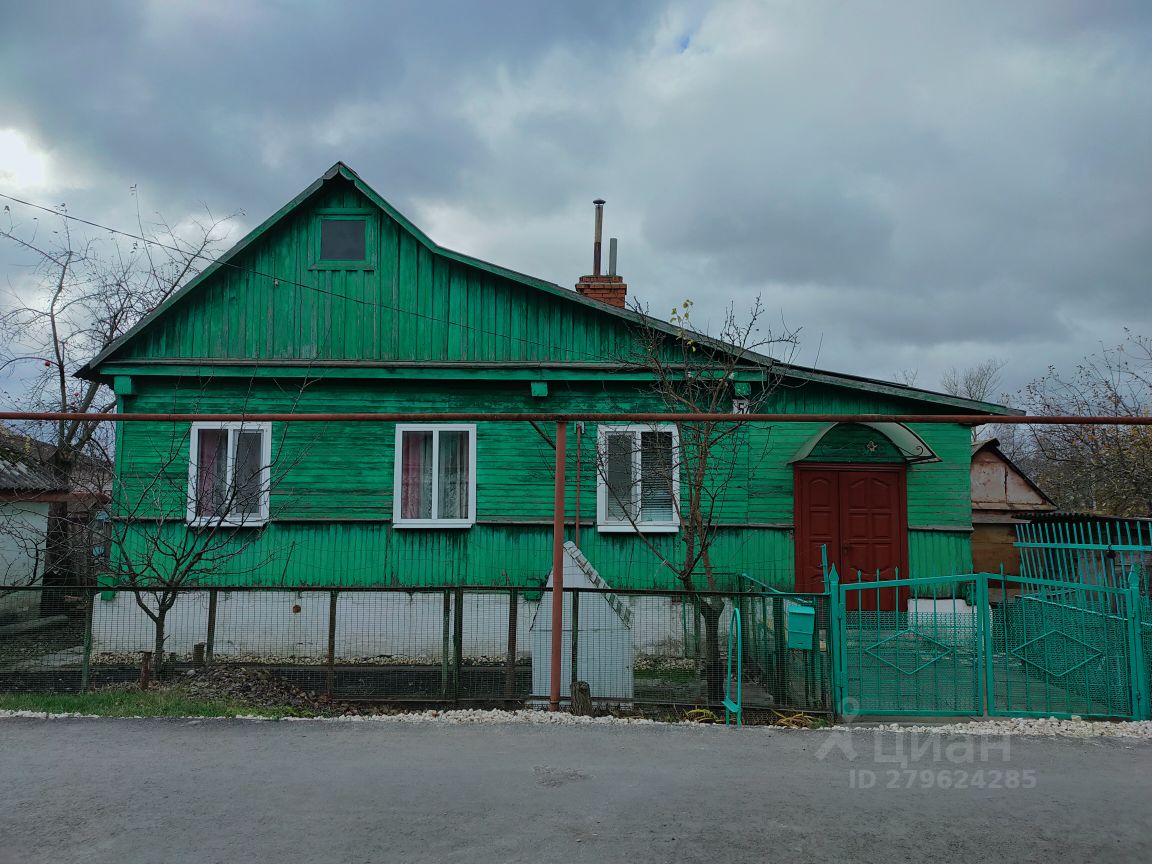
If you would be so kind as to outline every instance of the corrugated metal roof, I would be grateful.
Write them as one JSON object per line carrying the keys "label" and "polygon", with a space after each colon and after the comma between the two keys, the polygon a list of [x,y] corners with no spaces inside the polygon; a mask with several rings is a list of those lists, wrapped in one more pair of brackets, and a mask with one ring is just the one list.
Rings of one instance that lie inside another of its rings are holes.
{"label": "corrugated metal roof", "polygon": [[51,446],[0,424],[0,491],[41,492],[61,491],[67,488],[49,467],[43,464],[44,457],[51,452]]}

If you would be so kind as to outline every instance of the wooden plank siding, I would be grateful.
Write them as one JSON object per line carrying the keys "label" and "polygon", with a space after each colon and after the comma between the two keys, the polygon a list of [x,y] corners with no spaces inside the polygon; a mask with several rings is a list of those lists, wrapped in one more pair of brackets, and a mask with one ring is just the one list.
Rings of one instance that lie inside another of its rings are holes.
{"label": "wooden plank siding", "polygon": [[[247,580],[282,582],[288,573],[316,585],[328,579],[386,579],[400,584],[507,583],[512,573],[544,579],[547,570],[552,504],[552,449],[528,423],[479,423],[477,446],[477,525],[470,529],[395,529],[391,527],[395,440],[393,423],[273,423],[273,470],[272,523],[248,555],[254,560],[282,548],[293,550],[285,571],[277,554],[262,573],[249,573],[245,558],[232,567]],[[530,396],[528,382],[426,382],[271,379],[184,380],[140,376],[136,394],[123,399],[125,412],[302,411],[394,411],[657,410],[657,396],[637,384],[571,383],[543,400]],[[716,517],[724,527],[715,550],[716,566],[729,581],[741,572],[786,589],[792,580],[792,456],[821,426],[801,423],[748,428],[748,443]],[[953,460],[968,453],[969,435],[965,427],[926,424],[916,430],[947,461],[909,467],[910,560],[914,574],[951,572],[971,561],[967,540],[970,523],[967,466]],[[149,495],[144,508],[127,507],[169,519],[165,530],[180,531],[187,477],[188,426],[159,423],[121,424],[120,494],[127,503]],[[612,584],[640,587],[674,587],[658,557],[636,537],[596,533],[595,425],[586,425],[580,456],[580,546]],[[831,388],[810,385],[771,396],[796,411],[904,411],[889,400],[825,392]],[[570,522],[574,519],[577,469],[574,431],[569,432],[567,508]],[[675,534],[652,538],[664,554],[672,554],[680,541]],[[367,563],[344,568],[345,557]]]}
{"label": "wooden plank siding", "polygon": [[[637,412],[665,410],[642,371],[634,368],[637,316],[577,296],[560,287],[439,247],[339,163],[215,264],[80,372],[90,378],[131,377],[119,405],[123,412]],[[395,445],[394,423],[273,423],[274,485],[268,526],[235,530],[256,540],[220,577],[225,582],[442,585],[529,584],[544,581],[550,560],[553,450],[529,424],[477,423],[477,524],[468,529],[394,528],[392,521]],[[793,587],[793,458],[823,424],[791,423],[749,427],[734,457],[737,469],[716,515],[720,528],[713,558],[727,588],[743,573],[780,588]],[[913,576],[959,572],[971,567],[970,437],[966,426],[910,424],[942,461],[908,466],[909,565]],[[184,532],[190,427],[159,423],[117,423],[117,506],[144,517],[142,531]],[[760,404],[764,412],[906,414],[1002,409],[880,382],[787,366],[784,384]],[[637,536],[596,533],[595,425],[587,424],[579,454],[570,428],[567,497],[571,537],[579,485],[580,547],[610,583],[622,587],[676,587],[657,555]],[[318,266],[320,217],[338,211],[368,218],[367,261],[363,268],[339,262]],[[741,384],[776,377],[762,356],[736,372]],[[677,534],[650,535],[659,553],[671,556],[682,542]],[[852,428],[843,440],[858,448],[872,433]],[[701,355],[726,349],[696,335]],[[532,381],[547,382],[547,396],[531,396]],[[901,458],[886,442],[876,460]],[[840,459],[829,447],[815,454]]]}
{"label": "wooden plank siding", "polygon": [[[342,179],[325,185],[308,205],[289,216],[193,294],[182,299],[116,354],[116,359],[278,360],[453,361],[472,362],[551,361],[617,363],[626,356],[630,337],[627,321],[605,320],[599,310],[575,303],[561,303],[540,291],[431,253],[426,247]],[[341,207],[373,210],[376,258],[372,269],[315,269],[319,212]]]}

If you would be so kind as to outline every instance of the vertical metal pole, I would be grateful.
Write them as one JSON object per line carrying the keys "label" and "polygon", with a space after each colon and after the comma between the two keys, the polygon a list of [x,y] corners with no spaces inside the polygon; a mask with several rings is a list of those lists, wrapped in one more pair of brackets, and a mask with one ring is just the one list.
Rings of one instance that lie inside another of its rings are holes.
{"label": "vertical metal pole", "polygon": [[90,672],[92,645],[92,631],[94,608],[94,602],[96,594],[95,588],[85,590],[86,601],[84,615],[83,656],[81,674],[81,692],[87,692],[90,685]]}
{"label": "vertical metal pole", "polygon": [[214,588],[209,590],[209,595],[208,618],[205,651],[205,659],[206,665],[211,665],[213,661],[215,631],[216,627],[217,607],[217,589]]}
{"label": "vertical metal pole", "polygon": [[454,592],[455,596],[453,647],[453,701],[459,701],[461,693],[463,623],[463,601],[464,597],[462,588],[456,588]]}
{"label": "vertical metal pole", "polygon": [[1150,719],[1148,670],[1144,661],[1144,650],[1141,614],[1140,569],[1137,565],[1130,572],[1125,600],[1129,638],[1129,664],[1130,696],[1132,707],[1132,718],[1136,720]]}
{"label": "vertical metal pole", "polygon": [[553,545],[553,559],[552,566],[553,576],[551,638],[551,662],[549,710],[554,712],[559,710],[562,657],[563,611],[563,556],[565,506],[566,424],[560,421],[556,427]]}
{"label": "vertical metal pole", "polygon": [[571,630],[570,667],[570,685],[574,685],[578,679],[578,664],[577,660],[578,654],[579,622],[579,607],[580,593],[573,590],[571,598],[571,619],[572,623]]}
{"label": "vertical metal pole", "polygon": [[326,692],[329,699],[332,697],[334,689],[334,674],[338,595],[338,591],[330,591],[330,598],[328,624],[327,667]]}
{"label": "vertical metal pole", "polygon": [[593,275],[598,277],[601,273],[601,260],[602,238],[603,216],[603,208],[605,201],[601,199],[594,200],[595,210],[594,252],[593,265]]}
{"label": "vertical metal pole", "polygon": [[506,700],[513,700],[515,696],[518,613],[518,590],[512,589],[509,595],[509,604],[507,650],[504,696]]}
{"label": "vertical metal pole", "polygon": [[825,586],[828,596],[830,622],[828,636],[828,649],[831,661],[831,691],[833,716],[842,715],[843,692],[846,675],[846,656],[841,653],[845,643],[845,621],[838,575],[834,567],[830,571],[826,571]]}
{"label": "vertical metal pole", "polygon": [[583,422],[576,422],[575,427],[576,436],[575,445],[575,464],[574,493],[575,497],[574,504],[574,537],[573,541],[578,548],[580,544],[580,520],[581,514],[580,510],[581,498],[581,449],[583,426]]}
{"label": "vertical metal pole", "polygon": [[448,700],[450,680],[450,638],[451,616],[451,590],[445,590],[443,596],[442,627],[442,673],[441,688],[442,698]]}
{"label": "vertical metal pole", "polygon": [[[991,671],[992,645],[992,616],[988,581],[989,573],[978,573],[975,582],[975,593],[977,629],[976,636],[978,644],[976,653],[977,663],[977,691],[978,703],[982,703],[982,716],[989,717],[993,709],[993,695]],[[1001,589],[1002,599],[1004,593]]]}

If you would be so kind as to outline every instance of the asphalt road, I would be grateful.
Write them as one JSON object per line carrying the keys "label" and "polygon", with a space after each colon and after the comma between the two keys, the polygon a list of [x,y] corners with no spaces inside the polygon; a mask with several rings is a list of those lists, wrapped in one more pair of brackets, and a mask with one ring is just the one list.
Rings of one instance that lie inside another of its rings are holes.
{"label": "asphalt road", "polygon": [[261,862],[660,862],[819,862],[1152,861],[1152,744],[1116,740],[1004,739],[955,738],[894,733],[801,733],[673,727],[572,727],[134,720],[0,720],[0,863],[91,862],[190,864]]}

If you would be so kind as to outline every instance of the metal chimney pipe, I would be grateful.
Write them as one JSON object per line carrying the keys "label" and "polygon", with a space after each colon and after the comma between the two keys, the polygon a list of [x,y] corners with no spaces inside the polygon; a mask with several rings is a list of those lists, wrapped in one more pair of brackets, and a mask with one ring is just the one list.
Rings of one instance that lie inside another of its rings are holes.
{"label": "metal chimney pipe", "polygon": [[593,265],[593,275],[597,276],[601,275],[601,258],[603,215],[603,207],[606,202],[602,199],[594,199],[595,213],[594,252]]}
{"label": "metal chimney pipe", "polygon": [[609,274],[607,275],[613,276],[617,275],[617,254],[618,242],[617,238],[610,238],[609,245]]}

